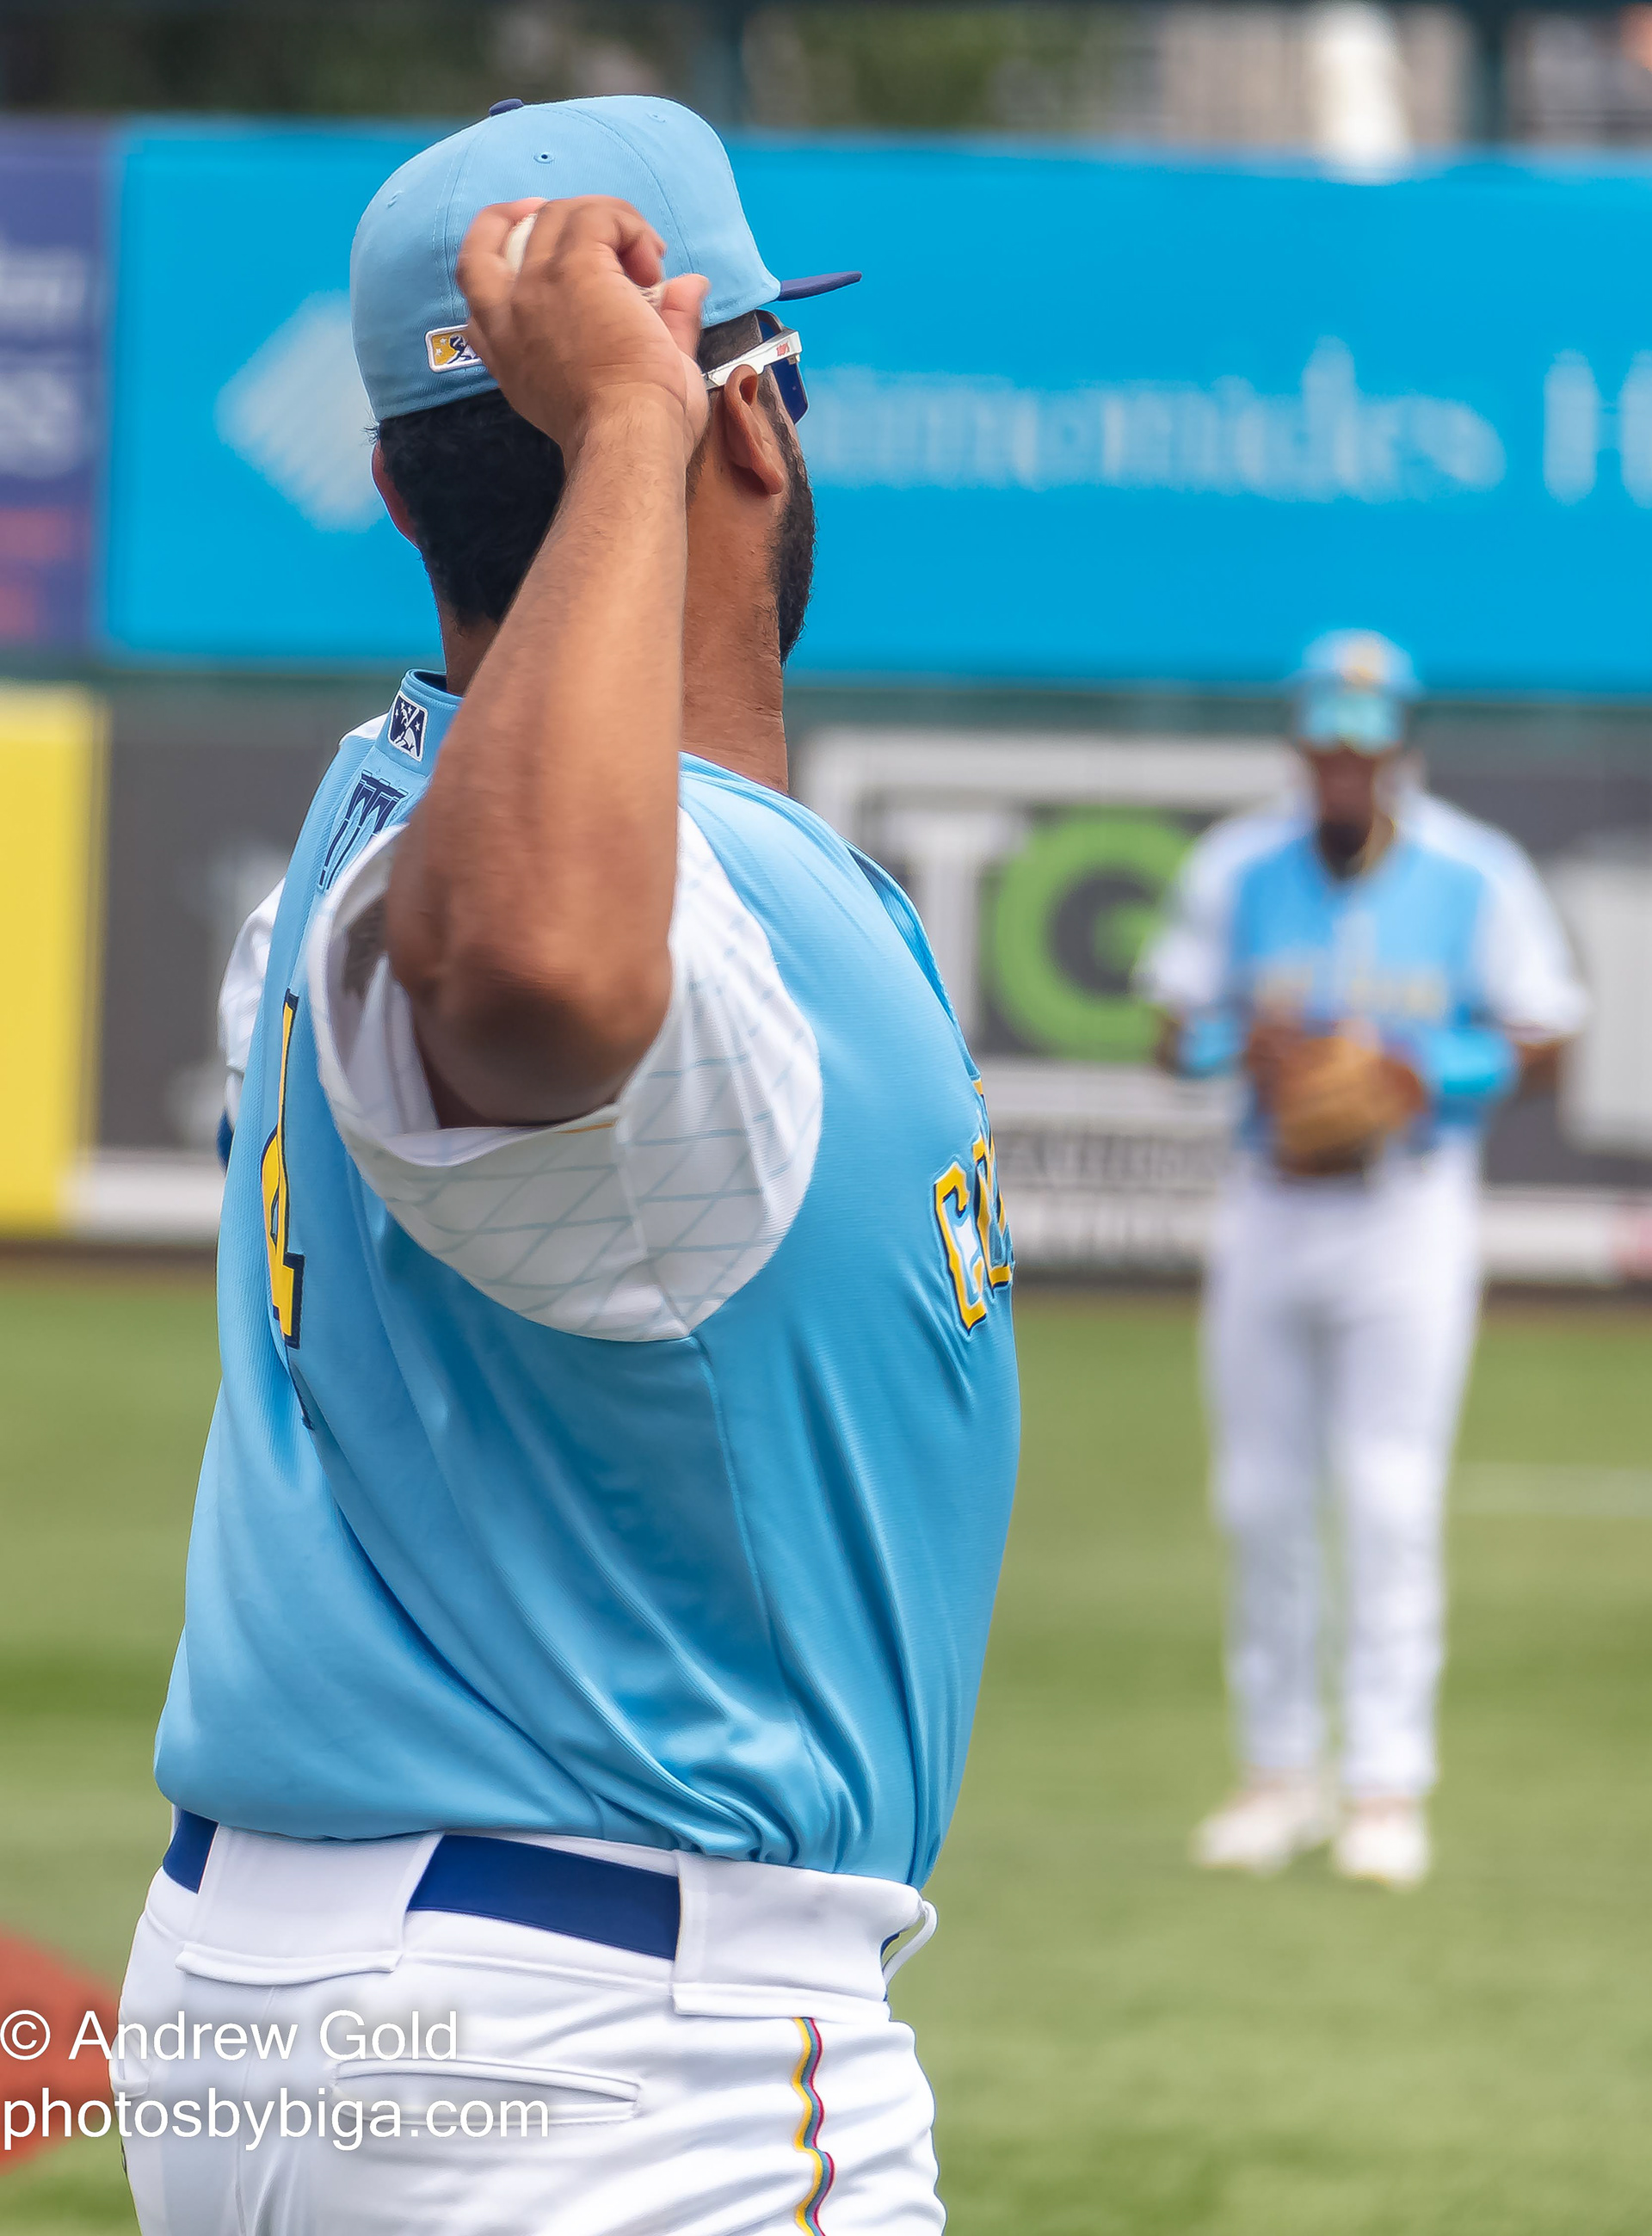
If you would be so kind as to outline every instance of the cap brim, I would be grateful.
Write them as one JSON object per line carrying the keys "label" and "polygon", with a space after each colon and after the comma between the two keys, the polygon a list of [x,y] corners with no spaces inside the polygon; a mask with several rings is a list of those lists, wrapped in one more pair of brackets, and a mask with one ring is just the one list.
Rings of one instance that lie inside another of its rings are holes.
{"label": "cap brim", "polygon": [[782,282],[773,299],[776,301],[789,301],[833,292],[858,282],[863,278],[860,271],[848,271],[793,279]]}

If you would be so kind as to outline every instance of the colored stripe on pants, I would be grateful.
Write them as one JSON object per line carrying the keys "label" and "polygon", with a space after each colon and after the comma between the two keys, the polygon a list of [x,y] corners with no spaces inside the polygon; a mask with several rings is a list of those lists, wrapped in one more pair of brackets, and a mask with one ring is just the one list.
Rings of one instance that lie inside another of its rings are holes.
{"label": "colored stripe on pants", "polygon": [[822,2044],[815,2022],[800,2016],[794,2021],[802,2038],[802,2048],[792,2081],[803,2108],[796,2136],[797,2147],[810,2161],[808,2189],[795,2210],[796,2226],[813,2236],[822,2236],[818,2210],[831,2189],[835,2170],[831,2156],[820,2147],[819,2140],[825,2112],[818,2090],[817,2077]]}

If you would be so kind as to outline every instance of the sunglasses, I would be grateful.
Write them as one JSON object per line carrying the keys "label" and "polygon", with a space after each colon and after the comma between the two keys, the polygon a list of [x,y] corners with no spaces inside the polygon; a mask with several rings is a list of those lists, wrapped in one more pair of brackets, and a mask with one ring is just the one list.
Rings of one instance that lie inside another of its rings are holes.
{"label": "sunglasses", "polygon": [[1377,756],[1402,743],[1405,732],[1405,708],[1389,695],[1354,688],[1310,693],[1299,706],[1293,731],[1299,741],[1314,750],[1330,750],[1340,746]]}
{"label": "sunglasses", "polygon": [[765,339],[754,348],[703,375],[708,391],[720,390],[736,372],[747,366],[760,372],[765,370],[772,372],[780,398],[791,421],[795,424],[807,411],[807,397],[799,369],[801,354],[800,336],[793,330],[784,326],[767,311],[756,312]]}

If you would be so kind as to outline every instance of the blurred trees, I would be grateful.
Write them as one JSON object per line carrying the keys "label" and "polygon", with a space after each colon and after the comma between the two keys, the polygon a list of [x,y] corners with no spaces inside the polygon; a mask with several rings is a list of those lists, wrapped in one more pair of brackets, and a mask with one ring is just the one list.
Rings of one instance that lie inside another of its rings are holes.
{"label": "blurred trees", "polygon": [[1086,133],[1116,130],[1141,99],[1137,79],[1147,45],[1146,10],[1122,6],[1032,5],[978,8],[804,5],[767,7],[754,14],[745,31],[745,62],[753,119],[777,126]]}
{"label": "blurred trees", "polygon": [[12,4],[0,12],[0,101],[6,108],[96,112],[154,109],[340,115],[464,115],[517,89],[529,98],[579,91],[668,89],[680,74],[694,28],[685,10],[674,7],[511,8],[444,0],[248,0],[239,5],[128,5],[115,0],[72,2],[54,10]]}
{"label": "blurred trees", "polygon": [[718,119],[780,128],[1089,132],[1125,128],[1137,101],[1145,11],[1129,5],[744,5],[734,0],[632,4],[616,0],[241,0],[241,4],[131,4],[131,0],[68,0],[55,7],[12,0],[0,6],[0,104],[8,109],[93,112],[155,109],[331,115],[471,115],[508,93],[530,100],[655,90],[688,101]]}

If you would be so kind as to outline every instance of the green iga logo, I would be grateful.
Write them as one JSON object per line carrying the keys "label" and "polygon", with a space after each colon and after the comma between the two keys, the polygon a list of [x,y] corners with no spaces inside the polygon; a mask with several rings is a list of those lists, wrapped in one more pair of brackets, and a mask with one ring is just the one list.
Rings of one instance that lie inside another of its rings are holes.
{"label": "green iga logo", "polygon": [[1189,832],[1167,819],[1140,813],[1084,812],[1043,825],[1004,869],[988,911],[985,939],[987,975],[995,1002],[1005,1021],[1033,1049],[1066,1057],[1117,1062],[1144,1062],[1152,1050],[1155,1028],[1152,1010],[1129,994],[1129,975],[1159,913],[1165,892],[1191,842]]}

